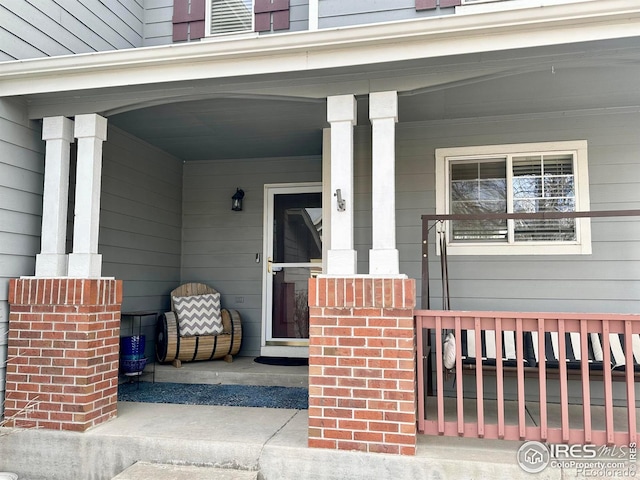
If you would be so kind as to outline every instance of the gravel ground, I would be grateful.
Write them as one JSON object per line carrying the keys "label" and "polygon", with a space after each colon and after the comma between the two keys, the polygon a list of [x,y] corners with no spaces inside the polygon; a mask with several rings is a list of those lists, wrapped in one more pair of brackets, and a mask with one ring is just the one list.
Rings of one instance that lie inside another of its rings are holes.
{"label": "gravel ground", "polygon": [[201,405],[215,405],[296,409],[300,410],[308,408],[308,389],[299,387],[261,386],[229,385],[189,384],[167,383],[134,382],[119,385],[118,392],[118,401],[125,401],[151,403],[167,403]]}

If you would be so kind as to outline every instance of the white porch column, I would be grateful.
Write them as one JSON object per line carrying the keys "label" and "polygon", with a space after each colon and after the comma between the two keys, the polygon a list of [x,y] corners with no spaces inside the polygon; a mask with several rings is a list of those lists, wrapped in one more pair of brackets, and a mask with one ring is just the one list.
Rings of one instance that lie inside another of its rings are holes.
{"label": "white porch column", "polygon": [[322,181],[323,185],[322,190],[323,227],[322,258],[323,258],[322,273],[326,274],[327,270],[328,252],[330,248],[331,230],[332,206],[331,175],[331,128],[323,128],[323,134],[322,157]]}
{"label": "white porch column", "polygon": [[395,174],[395,124],[397,120],[397,91],[392,91],[371,93],[369,97],[370,104],[369,108],[372,127],[372,247],[369,258],[369,266],[370,274],[399,275],[399,255],[396,246]]}
{"label": "white porch column", "polygon": [[[353,127],[356,122],[356,101],[354,95],[328,96],[327,103],[327,119],[331,126],[330,166],[331,216],[331,232],[329,249],[327,253],[327,274],[332,275],[338,274],[343,275],[356,274],[357,268],[356,252],[354,248],[354,197],[353,186],[354,182],[353,173]],[[344,204],[340,207],[338,193]]]}
{"label": "white porch column", "polygon": [[36,277],[59,277],[67,275],[66,234],[66,228],[68,204],[70,144],[73,140],[73,121],[63,116],[43,118],[42,139],[46,141],[41,242],[41,253],[36,255],[35,273]]}
{"label": "white porch column", "polygon": [[86,278],[95,278],[101,276],[101,257],[98,253],[99,216],[100,210],[102,155],[102,142],[106,140],[107,128],[107,119],[96,114],[84,114],[75,116],[75,136],[78,140],[74,228],[73,251],[69,256],[69,266],[68,273],[69,277]]}

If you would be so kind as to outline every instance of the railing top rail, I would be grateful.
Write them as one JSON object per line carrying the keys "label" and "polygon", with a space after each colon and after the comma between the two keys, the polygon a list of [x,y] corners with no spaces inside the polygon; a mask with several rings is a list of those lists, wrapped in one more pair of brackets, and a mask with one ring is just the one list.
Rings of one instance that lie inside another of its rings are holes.
{"label": "railing top rail", "polygon": [[423,309],[417,309],[413,312],[415,317],[450,317],[473,318],[530,319],[563,319],[578,320],[582,319],[587,320],[619,320],[636,322],[640,322],[640,314],[597,313],[559,312],[536,312],[492,311],[441,310]]}
{"label": "railing top rail", "polygon": [[627,332],[634,334],[640,334],[640,315],[628,314],[595,314],[544,312],[503,312],[439,310],[415,310],[414,315],[417,329],[426,328],[435,328],[438,323],[445,329],[459,328],[463,330],[471,330],[508,331],[520,329],[525,332],[535,332],[541,329],[545,332],[557,332],[561,331],[578,333],[585,329],[589,333],[603,333],[607,331],[611,333],[620,334]]}

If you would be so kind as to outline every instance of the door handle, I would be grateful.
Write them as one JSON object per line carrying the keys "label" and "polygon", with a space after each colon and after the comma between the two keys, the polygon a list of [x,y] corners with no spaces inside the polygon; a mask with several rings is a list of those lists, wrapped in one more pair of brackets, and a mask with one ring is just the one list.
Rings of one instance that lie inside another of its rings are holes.
{"label": "door handle", "polygon": [[279,266],[272,266],[273,262],[271,258],[272,257],[268,257],[267,264],[267,271],[273,275],[276,275],[276,273],[282,271],[283,267]]}

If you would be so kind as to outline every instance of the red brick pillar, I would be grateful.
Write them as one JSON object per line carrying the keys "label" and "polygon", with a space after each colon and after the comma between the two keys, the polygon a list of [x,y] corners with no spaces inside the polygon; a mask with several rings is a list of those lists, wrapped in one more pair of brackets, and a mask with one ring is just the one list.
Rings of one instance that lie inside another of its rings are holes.
{"label": "red brick pillar", "polygon": [[309,446],[348,450],[414,455],[416,448],[416,407],[414,329],[415,280],[366,277],[346,278],[321,277],[310,279],[309,290],[310,320],[309,373]]}
{"label": "red brick pillar", "polygon": [[12,279],[9,286],[10,311],[6,387],[5,420],[17,427],[83,431],[116,416],[119,354],[120,309],[122,298],[122,281],[111,279],[33,278]]}

